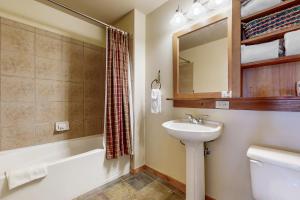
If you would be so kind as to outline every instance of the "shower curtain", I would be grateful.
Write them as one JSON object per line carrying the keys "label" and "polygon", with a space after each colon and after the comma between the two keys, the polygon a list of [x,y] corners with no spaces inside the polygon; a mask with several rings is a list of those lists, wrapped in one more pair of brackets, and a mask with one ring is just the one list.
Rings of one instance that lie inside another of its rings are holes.
{"label": "shower curtain", "polygon": [[132,117],[130,73],[129,48],[129,34],[121,31],[108,27],[106,31],[107,36],[106,61],[106,84],[105,107],[105,121],[106,159],[115,159],[125,155],[132,155]]}

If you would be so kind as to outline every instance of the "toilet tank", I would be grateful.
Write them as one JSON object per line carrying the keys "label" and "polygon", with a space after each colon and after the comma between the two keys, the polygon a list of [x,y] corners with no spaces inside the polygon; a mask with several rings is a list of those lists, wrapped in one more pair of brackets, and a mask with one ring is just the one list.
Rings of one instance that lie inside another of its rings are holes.
{"label": "toilet tank", "polygon": [[247,155],[250,160],[251,179],[252,185],[253,196],[255,200],[300,200],[300,154],[285,151],[262,147],[256,146],[251,146],[248,150]]}

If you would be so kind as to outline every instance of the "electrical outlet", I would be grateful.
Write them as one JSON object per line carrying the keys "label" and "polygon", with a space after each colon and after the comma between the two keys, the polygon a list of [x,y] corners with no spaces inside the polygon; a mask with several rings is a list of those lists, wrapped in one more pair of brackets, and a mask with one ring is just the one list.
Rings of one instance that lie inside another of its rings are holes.
{"label": "electrical outlet", "polygon": [[55,124],[56,130],[57,132],[61,132],[65,131],[70,130],[69,123],[70,122],[67,121],[63,122],[56,122]]}
{"label": "electrical outlet", "polygon": [[216,101],[216,109],[230,109],[230,102],[228,101]]}

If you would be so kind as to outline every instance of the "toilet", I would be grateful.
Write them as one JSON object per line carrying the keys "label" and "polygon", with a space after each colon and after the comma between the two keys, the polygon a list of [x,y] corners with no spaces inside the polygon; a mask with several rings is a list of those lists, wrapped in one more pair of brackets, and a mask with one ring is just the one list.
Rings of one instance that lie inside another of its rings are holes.
{"label": "toilet", "polygon": [[251,146],[248,150],[247,155],[250,161],[251,180],[252,184],[252,190],[253,196],[255,200],[300,200],[300,154],[285,151],[262,147],[256,146]]}

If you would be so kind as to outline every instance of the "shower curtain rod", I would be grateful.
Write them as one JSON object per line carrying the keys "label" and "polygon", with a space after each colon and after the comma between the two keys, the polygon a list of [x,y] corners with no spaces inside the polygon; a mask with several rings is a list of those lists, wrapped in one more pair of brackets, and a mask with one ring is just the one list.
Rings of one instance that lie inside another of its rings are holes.
{"label": "shower curtain rod", "polygon": [[85,14],[78,11],[72,9],[61,3],[59,3],[53,0],[46,0],[50,3],[62,8],[66,10],[74,13],[89,20],[96,22],[96,23],[101,25],[107,27],[115,29],[124,33],[128,33],[127,32],[123,30],[106,23],[91,17]]}

